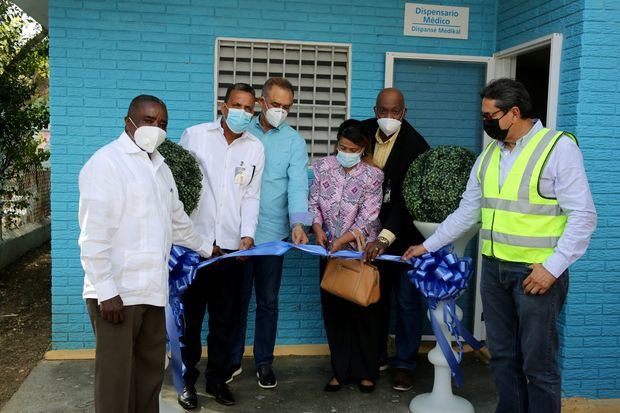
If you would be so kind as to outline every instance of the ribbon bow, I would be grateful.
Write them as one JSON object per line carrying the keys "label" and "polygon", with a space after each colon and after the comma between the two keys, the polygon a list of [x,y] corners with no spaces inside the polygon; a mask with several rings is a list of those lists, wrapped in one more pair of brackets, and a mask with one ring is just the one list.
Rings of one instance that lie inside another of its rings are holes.
{"label": "ribbon bow", "polygon": [[467,287],[468,282],[473,272],[472,265],[472,259],[468,257],[460,259],[446,247],[432,253],[426,253],[421,256],[410,261],[413,267],[408,273],[409,279],[425,297],[430,310],[436,309],[439,302],[444,302],[443,311],[443,322],[447,325],[450,332],[454,337],[458,347],[458,360],[454,355],[450,344],[442,333],[439,322],[436,318],[433,311],[429,311],[431,320],[431,324],[438,343],[450,367],[452,375],[458,387],[463,386],[463,376],[459,365],[462,358],[463,340],[475,349],[481,348],[482,344],[472,336],[460,322],[456,314],[456,305],[455,301]]}

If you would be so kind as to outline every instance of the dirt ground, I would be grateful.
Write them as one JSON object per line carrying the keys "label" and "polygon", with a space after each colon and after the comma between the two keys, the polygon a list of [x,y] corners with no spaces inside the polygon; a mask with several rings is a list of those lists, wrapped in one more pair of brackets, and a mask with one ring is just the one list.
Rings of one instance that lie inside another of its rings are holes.
{"label": "dirt ground", "polygon": [[0,409],[10,398],[50,346],[51,336],[51,264],[50,247],[49,243],[28,253],[16,262],[0,270],[0,350],[0,405]]}

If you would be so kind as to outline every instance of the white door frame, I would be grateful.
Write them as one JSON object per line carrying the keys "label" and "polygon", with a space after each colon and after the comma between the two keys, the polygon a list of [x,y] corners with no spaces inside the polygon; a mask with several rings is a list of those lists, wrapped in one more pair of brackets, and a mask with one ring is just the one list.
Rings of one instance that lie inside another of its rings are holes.
{"label": "white door frame", "polygon": [[471,63],[483,63],[487,64],[487,81],[491,80],[494,73],[493,71],[489,71],[489,65],[493,59],[492,57],[479,56],[459,55],[435,54],[414,53],[398,52],[386,52],[385,74],[384,87],[393,87],[393,82],[394,62],[396,59],[411,60],[417,60],[440,61],[448,62]]}
{"label": "white door frame", "polygon": [[550,46],[549,78],[548,89],[546,127],[553,129],[557,129],[557,115],[561,59],[563,35],[560,33],[553,33],[516,46],[496,52],[493,56],[494,64],[494,78],[508,77],[514,79],[516,75],[516,65],[518,56],[541,48]]}
{"label": "white door frame", "polygon": [[[468,63],[479,63],[486,64],[486,83],[494,78],[495,72],[494,58],[482,56],[454,55],[414,53],[386,52],[385,79],[385,87],[393,87],[394,61],[397,59],[420,60],[445,62]],[[481,245],[479,245],[477,256],[476,275],[476,287],[474,309],[474,325],[473,334],[476,339],[483,340],[486,338],[486,334],[482,317],[482,303],[480,293],[480,288],[481,262],[482,258],[481,251]],[[422,339],[428,341],[436,340],[433,335],[424,335]]]}

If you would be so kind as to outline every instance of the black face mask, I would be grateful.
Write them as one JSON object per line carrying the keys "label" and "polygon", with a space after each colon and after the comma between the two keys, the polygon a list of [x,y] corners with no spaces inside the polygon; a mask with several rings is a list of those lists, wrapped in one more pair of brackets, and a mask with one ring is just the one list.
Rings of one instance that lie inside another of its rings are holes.
{"label": "black face mask", "polygon": [[499,122],[508,112],[506,112],[503,116],[497,119],[483,119],[483,128],[486,133],[493,139],[503,142],[506,138],[509,130],[512,125],[507,129],[501,129]]}

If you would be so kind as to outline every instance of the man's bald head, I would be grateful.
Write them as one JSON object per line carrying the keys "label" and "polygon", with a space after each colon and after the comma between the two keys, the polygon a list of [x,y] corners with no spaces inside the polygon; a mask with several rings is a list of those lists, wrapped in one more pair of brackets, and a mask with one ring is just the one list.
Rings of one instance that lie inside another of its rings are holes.
{"label": "man's bald head", "polygon": [[405,101],[404,96],[401,91],[395,88],[384,88],[378,95],[376,100],[375,113],[377,118],[391,118],[401,120],[403,119],[406,113]]}
{"label": "man's bald head", "polygon": [[376,102],[376,106],[378,106],[382,103],[386,101],[395,102],[399,105],[401,109],[405,109],[405,102],[403,93],[399,89],[389,87],[391,88],[385,88],[377,94]]}

